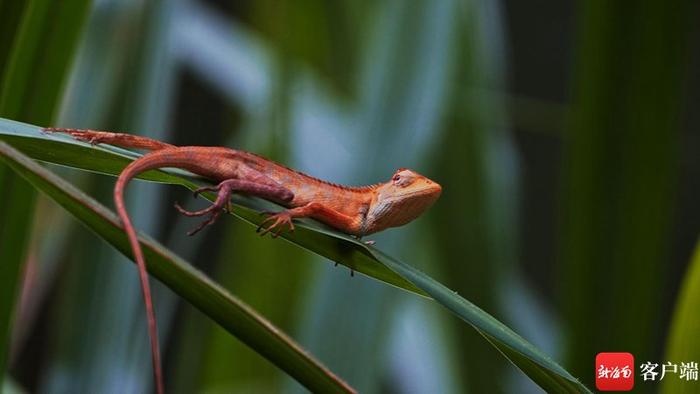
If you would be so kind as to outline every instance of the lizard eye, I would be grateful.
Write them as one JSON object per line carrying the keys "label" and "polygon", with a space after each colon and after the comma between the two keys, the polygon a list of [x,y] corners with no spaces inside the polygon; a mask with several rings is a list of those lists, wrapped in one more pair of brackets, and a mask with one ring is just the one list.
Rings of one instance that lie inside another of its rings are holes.
{"label": "lizard eye", "polygon": [[401,178],[402,177],[398,174],[395,174],[392,179],[394,181],[399,181]]}

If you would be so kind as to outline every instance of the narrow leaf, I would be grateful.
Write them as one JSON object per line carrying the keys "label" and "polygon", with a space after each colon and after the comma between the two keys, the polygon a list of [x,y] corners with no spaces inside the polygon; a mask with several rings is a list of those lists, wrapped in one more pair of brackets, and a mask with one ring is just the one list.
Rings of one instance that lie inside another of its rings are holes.
{"label": "narrow leaf", "polygon": [[[287,240],[316,253],[383,282],[432,298],[475,328],[504,355],[544,389],[553,392],[590,392],[587,388],[558,364],[495,318],[420,271],[348,236],[311,221],[301,221],[294,232],[281,235]],[[59,151],[65,149],[65,153],[53,152],[56,156],[68,156],[76,167],[99,172],[118,173],[119,168],[114,168],[115,163],[126,162],[131,156],[110,147],[94,147],[71,140],[63,136],[42,134],[36,127],[0,119],[0,139],[6,139],[33,154],[39,159],[53,161],[54,157],[41,152],[41,146],[48,141],[53,144],[53,149]],[[253,225],[257,225],[264,219],[258,212],[265,207],[265,202],[255,199],[236,198],[233,213]],[[148,174],[149,179],[179,184],[192,188],[196,186],[197,179],[191,176],[181,177],[182,172],[171,172],[153,171]],[[150,264],[153,274],[169,286],[174,285],[187,287],[185,283],[170,279],[172,274],[167,265],[156,262]],[[131,254],[116,222],[104,238],[126,254]],[[97,219],[85,215],[78,218],[96,231],[104,226]],[[111,167],[102,165],[98,157],[113,155]],[[146,255],[149,262],[157,256],[151,249]],[[154,242],[148,241],[145,248],[153,248]],[[102,216],[114,218],[111,213],[102,212]],[[90,157],[89,151],[95,151],[94,157]],[[159,248],[163,254],[171,254]],[[13,131],[11,137],[9,131],[10,127]],[[34,139],[30,144],[26,139]]]}
{"label": "narrow leaf", "polygon": [[[152,239],[140,236],[150,273],[238,338],[292,376],[312,391],[319,392],[353,392],[349,386],[305,352],[299,345],[250,307],[213,282],[208,277]],[[131,250],[124,232],[116,215],[68,183],[3,142],[0,142],[0,158],[17,173],[67,210],[83,223],[125,255],[131,258]]]}
{"label": "narrow leaf", "polygon": [[[0,2],[0,20],[3,24],[0,30],[0,115],[36,122],[49,122],[55,111],[70,62],[89,4],[89,0],[67,0],[59,2],[48,0],[31,0],[22,2]],[[14,175],[4,166],[0,165],[0,204],[5,207],[11,207],[5,215],[0,216],[0,285],[1,289],[0,306],[0,387],[5,374],[5,364],[11,335],[13,312],[20,281],[20,277],[32,221],[35,195],[31,187]]]}
{"label": "narrow leaf", "polygon": [[[688,268],[688,272],[685,276],[684,283],[681,289],[674,314],[666,351],[666,360],[677,364],[684,363],[697,362],[700,355],[700,339],[697,335],[700,331],[700,286],[700,242],[698,242]],[[661,388],[663,393],[692,393],[697,392],[697,382],[688,381],[678,378],[664,379]]]}

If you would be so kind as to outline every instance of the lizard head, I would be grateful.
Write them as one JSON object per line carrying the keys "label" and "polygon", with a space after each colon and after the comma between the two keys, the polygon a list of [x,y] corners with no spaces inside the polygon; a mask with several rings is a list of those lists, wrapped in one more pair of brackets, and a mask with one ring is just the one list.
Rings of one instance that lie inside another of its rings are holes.
{"label": "lizard head", "polygon": [[413,220],[419,216],[433,204],[441,194],[442,188],[439,184],[409,169],[401,168],[395,172],[390,180],[378,186],[375,190],[375,195],[367,214],[366,234],[373,233],[391,227],[401,226]]}

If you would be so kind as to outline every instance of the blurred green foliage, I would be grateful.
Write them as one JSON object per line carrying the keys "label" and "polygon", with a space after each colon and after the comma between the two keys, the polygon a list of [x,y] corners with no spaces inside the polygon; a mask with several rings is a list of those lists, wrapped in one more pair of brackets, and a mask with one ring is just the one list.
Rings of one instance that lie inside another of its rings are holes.
{"label": "blurred green foliage", "polygon": [[[640,360],[661,363],[678,352],[666,348],[673,306],[700,226],[698,197],[697,122],[691,110],[697,103],[697,63],[692,18],[699,8],[691,2],[579,2],[571,9],[561,3],[530,7],[507,1],[446,0],[441,2],[324,0],[238,2],[193,0],[61,2],[0,0],[0,115],[33,123],[128,131],[181,144],[222,145],[254,151],[314,175],[345,184],[383,181],[396,167],[411,167],[442,183],[445,193],[425,218],[375,237],[383,251],[415,264],[564,362],[563,366],[593,388],[592,363],[598,351],[630,351]],[[256,238],[244,224],[228,219],[193,239],[183,235],[193,223],[174,214],[169,205],[175,200],[201,207],[181,190],[134,183],[128,194],[136,225],[200,268],[295,338],[361,392],[537,392],[538,388],[459,320],[435,312],[421,300],[326,264],[314,264],[315,257],[285,243]],[[33,391],[147,391],[150,379],[143,314],[135,271],[99,239],[68,220],[60,209],[40,198],[35,210],[31,189],[0,168],[0,206],[13,208],[0,214],[0,330],[9,330],[12,308],[23,305],[15,320],[9,371],[14,385]],[[159,287],[157,304],[169,386],[178,392],[299,392],[300,386],[166,290]],[[54,168],[109,206],[113,179],[80,176]],[[21,263],[26,265],[25,298],[16,297]],[[572,37],[547,28],[558,23],[576,34]],[[686,290],[683,305],[696,305],[692,290]],[[683,356],[700,362],[700,355],[689,349]],[[687,330],[677,316],[673,333]]]}
{"label": "blurred green foliage", "polygon": [[[48,124],[53,120],[66,78],[65,70],[69,68],[88,6],[88,0],[69,0],[61,4],[44,0],[32,0],[25,2],[0,2],[0,79],[0,116],[44,124]],[[34,209],[35,192],[30,186],[9,171],[4,165],[0,166],[0,204],[7,208],[0,219],[0,343],[11,343],[7,339],[12,331],[14,304],[20,289],[20,275],[24,261],[32,256],[27,250]],[[0,348],[0,371],[4,371],[9,346]],[[3,373],[0,377],[0,388],[4,377]],[[46,59],[51,59],[48,68]]]}
{"label": "blurred green foliage", "polygon": [[[682,284],[669,333],[666,350],[664,356],[666,360],[678,365],[685,364],[691,369],[700,351],[700,341],[697,334],[700,329],[700,317],[697,312],[700,304],[700,242],[696,247],[685,278]],[[676,379],[663,380],[662,393],[692,393],[695,389],[688,380]]]}
{"label": "blurred green foliage", "polygon": [[590,369],[592,350],[624,349],[642,360],[657,359],[667,322],[660,295],[667,285],[665,281],[677,187],[682,85],[690,24],[681,22],[689,10],[690,2],[680,2],[671,8],[666,4],[647,2],[628,4],[601,1],[582,3],[577,70],[574,91],[571,133],[566,141],[567,159],[564,180],[562,267],[562,307],[566,314],[569,364],[592,385],[594,376],[585,373]]}

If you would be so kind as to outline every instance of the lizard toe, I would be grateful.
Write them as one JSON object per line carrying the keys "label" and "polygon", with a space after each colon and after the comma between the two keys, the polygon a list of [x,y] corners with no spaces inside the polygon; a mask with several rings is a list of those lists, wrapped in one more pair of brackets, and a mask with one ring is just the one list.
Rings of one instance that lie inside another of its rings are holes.
{"label": "lizard toe", "polygon": [[195,211],[190,211],[185,209],[180,206],[178,202],[175,202],[174,207],[182,214],[189,217],[203,216],[209,213],[221,210],[222,208],[216,205],[212,205],[208,207],[201,210]]}
{"label": "lizard toe", "polygon": [[194,197],[196,198],[202,193],[208,191],[215,192],[213,191],[218,191],[220,187],[218,186],[214,187],[201,187],[194,190],[193,193]]}
{"label": "lizard toe", "polygon": [[187,233],[188,236],[192,236],[202,230],[206,227],[216,222],[221,213],[221,211],[214,211],[209,218],[201,223],[196,227]]}
{"label": "lizard toe", "polygon": [[[259,226],[257,231],[262,236],[270,232],[272,237],[276,238],[283,232],[288,229],[293,231],[294,227],[291,215],[286,211],[273,214],[261,222]],[[274,222],[265,228],[265,224],[271,222]]]}
{"label": "lizard toe", "polygon": [[260,230],[265,230],[261,235],[261,236],[265,234],[268,230],[269,232],[269,228],[265,228],[265,224],[273,220],[273,216],[270,216],[260,222],[256,230],[256,233],[260,233],[262,231]]}

